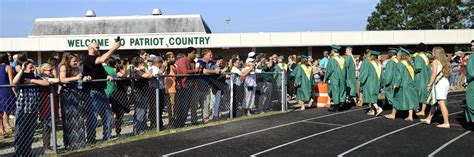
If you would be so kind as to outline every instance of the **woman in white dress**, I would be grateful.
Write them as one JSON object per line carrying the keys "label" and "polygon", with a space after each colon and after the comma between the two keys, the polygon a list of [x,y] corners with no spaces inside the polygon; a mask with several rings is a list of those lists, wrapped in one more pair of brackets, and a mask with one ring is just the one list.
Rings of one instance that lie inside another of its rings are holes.
{"label": "woman in white dress", "polygon": [[442,128],[449,128],[450,126],[448,117],[449,115],[448,110],[446,106],[448,92],[450,87],[448,78],[450,77],[451,72],[451,68],[449,63],[446,57],[445,50],[440,47],[434,47],[433,50],[434,59],[432,63],[432,72],[429,83],[427,89],[429,91],[431,91],[431,97],[430,95],[432,106],[429,114],[426,119],[420,119],[421,123],[430,124],[433,117],[438,107],[440,108],[443,118],[443,123],[436,126]]}

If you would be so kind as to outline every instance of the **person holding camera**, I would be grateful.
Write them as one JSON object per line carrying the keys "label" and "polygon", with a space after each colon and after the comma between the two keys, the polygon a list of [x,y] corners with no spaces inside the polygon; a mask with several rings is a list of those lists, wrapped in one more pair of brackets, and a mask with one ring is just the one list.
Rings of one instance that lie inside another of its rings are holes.
{"label": "person holding camera", "polygon": [[211,98],[212,120],[215,121],[219,120],[220,114],[219,116],[220,109],[220,105],[229,99],[230,99],[229,94],[228,87],[226,81],[228,77],[226,76],[228,75],[223,74],[221,74],[229,69],[224,65],[224,60],[222,56],[218,56],[214,59],[216,63],[210,68],[214,70],[219,69],[220,69],[221,75],[216,75],[215,77],[211,78],[211,85],[212,89]]}
{"label": "person holding camera", "polygon": [[134,57],[132,61],[134,67],[129,77],[133,78],[132,92],[135,94],[135,112],[133,118],[134,125],[133,128],[133,134],[137,134],[146,129],[146,118],[148,107],[148,103],[150,103],[149,97],[152,96],[150,92],[146,92],[149,88],[149,79],[153,77],[147,68],[145,68],[145,59],[138,57]]}
{"label": "person holding camera", "polygon": [[256,86],[257,88],[255,69],[256,65],[255,60],[254,58],[247,58],[245,63],[245,67],[243,70],[240,75],[241,80],[244,84],[244,89],[245,97],[242,104],[244,112],[247,116],[252,114],[251,111],[256,108],[255,104],[255,100]]}
{"label": "person holding camera", "polygon": [[[105,92],[106,82],[90,82],[84,83],[84,90],[89,91],[88,96],[85,101],[91,105],[86,107],[85,112],[87,116],[87,139],[88,143],[96,143],[96,127],[98,126],[97,117],[99,115],[101,116],[103,127],[103,139],[108,140],[111,136],[112,118],[112,114],[111,109],[109,105],[108,99]],[[115,53],[120,46],[120,37],[118,37],[115,42],[107,52],[100,56],[100,46],[96,43],[92,43],[88,45],[88,55],[83,56],[83,70],[84,76],[89,76],[92,80],[101,79],[107,79],[112,81],[113,77],[107,75],[106,71],[102,65],[111,55]]]}
{"label": "person holding camera", "polygon": [[175,107],[176,101],[175,102],[176,90],[176,77],[173,76],[176,75],[176,71],[175,60],[175,56],[173,52],[168,52],[164,55],[166,56],[166,61],[167,65],[165,73],[172,77],[165,77],[164,79],[166,87],[166,95],[167,93],[166,99],[168,103],[168,115],[169,123],[172,127],[176,127],[175,123],[176,119],[176,111],[177,111]]}
{"label": "person holding camera", "polygon": [[[153,57],[152,64],[150,64],[150,72],[154,78],[150,78],[150,85],[153,90],[159,89],[159,105],[158,103],[159,110],[158,125],[161,129],[164,125],[162,118],[163,114],[162,113],[164,108],[165,102],[165,84],[162,75],[166,75],[166,70],[168,66],[168,63],[163,60],[162,57],[158,56],[154,58]],[[149,116],[148,116],[150,120],[151,126],[150,128],[156,128],[156,122],[157,118],[156,109],[157,106],[156,101],[157,96],[155,94],[151,94],[151,100],[149,108]]]}
{"label": "person holding camera", "polygon": [[272,99],[271,98],[272,96],[274,79],[272,74],[274,70],[274,65],[277,63],[273,60],[278,57],[275,55],[269,58],[264,57],[267,55],[263,54],[256,57],[256,58],[261,61],[257,63],[257,70],[255,70],[259,73],[259,77],[257,77],[257,85],[259,92],[260,90],[258,97],[258,112],[263,113],[268,109]]}

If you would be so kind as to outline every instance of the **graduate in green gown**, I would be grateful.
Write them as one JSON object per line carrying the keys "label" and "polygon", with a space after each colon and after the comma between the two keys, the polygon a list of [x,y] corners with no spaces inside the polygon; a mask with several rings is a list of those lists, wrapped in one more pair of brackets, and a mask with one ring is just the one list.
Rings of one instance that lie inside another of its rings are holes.
{"label": "graduate in green gown", "polygon": [[357,102],[356,106],[362,107],[365,103],[364,102],[364,98],[363,94],[364,86],[362,86],[362,84],[360,80],[360,71],[364,71],[363,69],[368,67],[368,65],[370,65],[369,61],[370,53],[370,49],[367,49],[366,51],[360,59],[361,61],[359,69],[359,76],[357,82],[358,80],[359,88],[358,92],[359,96],[359,102]]}
{"label": "graduate in green gown", "polygon": [[300,64],[298,64],[290,75],[290,77],[294,77],[295,87],[296,85],[297,91],[297,99],[298,103],[301,107],[301,110],[305,110],[305,103],[310,104],[312,104],[311,100],[313,87],[314,87],[314,77],[312,69],[308,62],[308,57],[303,55],[302,55],[300,59]]}
{"label": "graduate in green gown", "polygon": [[338,52],[341,47],[336,45],[333,45],[329,60],[328,61],[326,69],[326,73],[324,77],[324,82],[329,84],[329,95],[330,99],[333,104],[329,110],[329,111],[334,112],[340,111],[339,110],[340,106],[346,101],[346,81],[345,77],[344,70],[345,63],[344,58],[341,57]]}
{"label": "graduate in green gown", "polygon": [[379,61],[377,56],[381,55],[379,51],[370,51],[369,59],[367,63],[360,69],[360,77],[359,77],[362,88],[363,86],[363,91],[364,103],[365,103],[369,104],[370,108],[368,112],[366,113],[369,115],[373,115],[377,116],[382,113],[383,109],[377,105],[378,97],[378,96],[380,89],[380,83],[382,72],[382,66]]}
{"label": "graduate in green gown", "polygon": [[[466,67],[466,77],[467,83],[466,96],[466,100],[465,117],[467,122],[471,123],[471,125],[474,124],[474,59],[471,53],[471,58],[469,59],[467,64]],[[474,40],[472,41],[471,42],[471,48],[473,51],[474,53]]]}
{"label": "graduate in green gown", "polygon": [[417,92],[418,97],[418,101],[422,104],[422,110],[416,114],[419,116],[424,116],[425,114],[426,104],[429,104],[428,98],[429,94],[426,89],[430,78],[431,73],[430,68],[430,62],[426,52],[427,49],[425,44],[421,43],[417,46],[417,53],[414,54],[412,60],[413,60],[415,76],[415,84]]}
{"label": "graduate in green gown", "polygon": [[345,66],[344,69],[346,80],[346,88],[347,96],[349,96],[351,101],[352,100],[355,104],[356,101],[355,100],[357,90],[356,83],[356,63],[354,58],[352,54],[352,47],[347,47],[345,52],[344,63]]}
{"label": "graduate in green gown", "polygon": [[399,61],[396,65],[396,69],[394,73],[394,79],[390,86],[394,91],[393,102],[393,106],[392,113],[384,116],[389,119],[395,119],[395,117],[397,110],[408,110],[409,114],[405,120],[409,121],[413,121],[413,110],[419,109],[418,101],[418,97],[415,85],[415,72],[410,60],[410,51],[401,47],[398,54]]}
{"label": "graduate in green gown", "polygon": [[287,64],[283,62],[284,58],[284,56],[279,56],[278,59],[278,61],[274,68],[274,72],[275,72],[274,76],[276,83],[278,87],[278,89],[281,89],[282,85],[283,85],[282,80],[285,77],[280,73],[285,72],[285,76],[288,69],[288,68]]}
{"label": "graduate in green gown", "polygon": [[397,56],[398,48],[390,48],[390,50],[388,52],[388,60],[383,71],[382,79],[381,84],[385,89],[385,97],[386,103],[390,104],[391,106],[393,103],[393,99],[394,91],[392,87],[391,89],[392,82],[394,81],[394,77],[396,70],[397,65],[399,61]]}

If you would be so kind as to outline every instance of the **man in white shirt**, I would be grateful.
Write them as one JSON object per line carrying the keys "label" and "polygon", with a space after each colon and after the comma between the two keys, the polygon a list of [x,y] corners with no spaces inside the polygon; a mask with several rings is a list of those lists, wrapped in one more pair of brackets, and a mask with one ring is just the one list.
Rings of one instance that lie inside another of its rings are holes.
{"label": "man in white shirt", "polygon": [[245,67],[241,74],[241,78],[245,78],[244,82],[244,86],[245,98],[243,104],[244,111],[247,115],[251,115],[251,110],[256,108],[255,103],[255,94],[257,83],[256,85],[255,63],[253,58],[247,58]]}
{"label": "man in white shirt", "polygon": [[[163,61],[162,57],[158,56],[157,56],[153,59],[152,64],[149,68],[149,71],[153,74],[151,75],[155,77],[150,80],[150,86],[154,89],[158,89],[159,91],[159,110],[158,125],[161,131],[163,127],[162,115],[165,104],[165,85],[163,80],[160,76],[165,74],[167,64],[168,63]],[[151,104],[153,104],[149,106],[149,112],[148,117],[150,121],[151,125],[151,128],[156,128],[156,119],[156,97],[155,93],[152,93],[151,100]]]}

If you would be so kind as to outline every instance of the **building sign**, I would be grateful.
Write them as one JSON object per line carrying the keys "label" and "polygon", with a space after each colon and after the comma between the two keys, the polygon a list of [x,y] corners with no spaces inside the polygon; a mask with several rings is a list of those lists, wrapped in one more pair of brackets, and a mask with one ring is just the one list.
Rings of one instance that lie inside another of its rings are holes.
{"label": "building sign", "polygon": [[[177,36],[149,37],[145,37],[121,36],[121,46],[132,48],[149,47],[157,47],[190,46],[203,46],[210,45],[210,36]],[[67,48],[79,48],[86,47],[91,43],[96,43],[102,47],[107,47],[114,43],[114,39],[106,38],[80,38],[76,39],[72,38],[67,40]]]}

